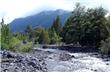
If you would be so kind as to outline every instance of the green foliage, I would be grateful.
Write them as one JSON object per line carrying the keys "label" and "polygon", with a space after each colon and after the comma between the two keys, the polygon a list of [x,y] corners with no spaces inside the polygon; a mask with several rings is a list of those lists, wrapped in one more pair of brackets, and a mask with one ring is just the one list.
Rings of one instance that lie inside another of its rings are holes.
{"label": "green foliage", "polygon": [[61,17],[57,16],[53,23],[53,24],[49,30],[50,43],[51,44],[55,44],[61,42],[62,39],[61,34],[62,29],[61,25],[60,18]]}
{"label": "green foliage", "polygon": [[34,41],[34,36],[35,38],[34,31],[31,25],[28,25],[26,28],[25,32],[28,37],[27,39],[30,41]]}
{"label": "green foliage", "polygon": [[12,36],[9,28],[9,25],[4,24],[4,20],[2,18],[1,27],[1,49],[9,49],[9,46],[10,40]]}
{"label": "green foliage", "polygon": [[61,42],[62,37],[61,37],[56,33],[54,29],[50,31],[49,32],[50,40],[50,44],[55,44]]}
{"label": "green foliage", "polygon": [[7,50],[16,51],[29,52],[32,48],[32,42],[29,42],[24,44],[23,41],[24,40],[28,39],[27,38],[24,34],[21,33],[13,34],[10,32],[9,25],[4,24],[4,20],[3,19],[0,25],[1,25],[1,35],[0,33],[1,37],[1,49],[4,50],[4,49]]}
{"label": "green foliage", "polygon": [[102,40],[101,43],[100,48],[99,46],[99,51],[103,54],[110,54],[110,21],[108,20],[107,19],[107,23],[106,27],[108,31],[108,35],[109,34],[107,39],[106,40]]}
{"label": "green foliage", "polygon": [[31,51],[33,46],[32,42],[29,42],[25,44],[21,44],[18,49],[18,51],[23,52],[30,52]]}
{"label": "green foliage", "polygon": [[82,7],[79,3],[77,4],[76,5],[76,6],[73,12],[71,13],[73,13],[67,20],[63,28],[63,36],[64,42],[69,43],[76,43],[80,40],[81,32],[81,24],[84,23],[84,16],[85,12],[84,9],[85,11],[84,7]]}
{"label": "green foliage", "polygon": [[10,40],[9,46],[10,50],[15,51],[18,49],[21,44],[21,40],[17,39],[19,38],[14,37],[13,36]]}
{"label": "green foliage", "polygon": [[24,40],[22,41],[27,40],[28,37],[24,34],[22,33],[16,33],[14,34],[13,35],[13,36],[20,40]]}
{"label": "green foliage", "polygon": [[39,40],[38,40],[40,44],[49,44],[50,42],[50,40],[49,35],[47,30],[43,29],[39,37]]}
{"label": "green foliage", "polygon": [[34,44],[38,44],[39,42],[40,35],[43,29],[43,28],[40,27],[35,29],[34,30],[35,39]]}
{"label": "green foliage", "polygon": [[61,33],[62,28],[61,25],[60,18],[61,17],[57,16],[53,23],[53,25],[51,27],[52,31],[54,29],[59,36]]}
{"label": "green foliage", "polygon": [[99,48],[101,53],[104,54],[108,54],[110,51],[110,37],[108,37],[105,41],[101,41],[101,45],[100,48]]}
{"label": "green foliage", "polygon": [[99,8],[92,9],[88,9],[86,13],[85,11],[85,16],[84,20],[85,18],[85,23],[82,24],[82,28],[81,29],[82,33],[80,43],[81,45],[85,45],[98,46],[100,45],[100,41],[106,39],[108,35],[108,34],[105,24],[106,26],[106,20],[105,16],[106,14],[106,10],[102,9],[104,8],[99,7]]}
{"label": "green foliage", "polygon": [[16,51],[23,52],[28,52],[32,50],[32,42],[30,42],[22,43],[22,40],[17,39],[19,38],[14,37],[12,38],[11,38],[9,46],[9,50],[14,51],[18,52]]}
{"label": "green foliage", "polygon": [[9,45],[5,43],[2,43],[1,41],[1,50],[5,50],[3,49],[9,50]]}
{"label": "green foliage", "polygon": [[106,19],[106,27],[110,35],[110,17],[109,15]]}
{"label": "green foliage", "polygon": [[99,46],[101,40],[103,40],[107,38],[108,34],[108,32],[106,28],[106,20],[105,16],[106,14],[106,10],[105,10],[101,7],[98,8],[85,10],[85,8],[79,4],[76,4],[76,7],[73,12],[73,15],[70,16],[67,21],[63,28],[63,41],[66,43],[74,43],[72,44],[79,42],[82,46],[86,45],[87,46]]}

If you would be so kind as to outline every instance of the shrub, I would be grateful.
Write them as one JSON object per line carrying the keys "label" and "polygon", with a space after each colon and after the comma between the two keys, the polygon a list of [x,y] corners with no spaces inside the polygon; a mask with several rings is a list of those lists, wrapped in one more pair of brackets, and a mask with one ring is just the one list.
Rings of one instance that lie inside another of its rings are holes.
{"label": "shrub", "polygon": [[16,51],[19,47],[21,43],[21,40],[17,39],[16,37],[12,37],[10,40],[9,46],[9,50]]}
{"label": "shrub", "polygon": [[19,45],[20,45],[21,41],[15,37],[11,37],[13,38],[9,38],[11,39],[7,41],[10,41],[8,43],[4,42],[1,43],[1,49],[4,50],[4,49],[7,50],[15,51]]}
{"label": "shrub", "polygon": [[14,37],[13,36],[10,40],[9,44],[3,43],[2,44],[3,48],[2,49],[10,50],[10,51],[23,52],[27,52],[31,51],[32,47],[32,42],[28,42],[24,44],[23,42],[22,44],[22,40],[17,39],[19,38]]}
{"label": "shrub", "polygon": [[9,45],[5,43],[1,43],[1,50],[5,50],[3,49],[9,50]]}
{"label": "shrub", "polygon": [[28,43],[20,45],[18,51],[23,52],[28,52],[32,50],[32,42],[28,42]]}

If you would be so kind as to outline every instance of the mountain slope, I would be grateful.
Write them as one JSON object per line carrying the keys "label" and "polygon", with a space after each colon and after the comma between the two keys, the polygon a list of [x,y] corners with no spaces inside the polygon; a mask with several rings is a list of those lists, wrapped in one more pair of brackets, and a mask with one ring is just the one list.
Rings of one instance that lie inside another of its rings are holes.
{"label": "mountain slope", "polygon": [[68,17],[69,17],[71,13],[67,11],[61,10],[57,10],[55,11],[44,11],[39,13],[35,15],[29,16],[24,18],[20,18],[13,20],[10,24],[11,31],[15,32],[19,32],[24,30],[25,29],[27,25],[31,24],[33,26],[31,27],[41,26],[47,28],[49,28],[52,24],[54,20],[56,17],[57,16],[59,15],[61,19],[61,23],[64,24],[64,23]]}

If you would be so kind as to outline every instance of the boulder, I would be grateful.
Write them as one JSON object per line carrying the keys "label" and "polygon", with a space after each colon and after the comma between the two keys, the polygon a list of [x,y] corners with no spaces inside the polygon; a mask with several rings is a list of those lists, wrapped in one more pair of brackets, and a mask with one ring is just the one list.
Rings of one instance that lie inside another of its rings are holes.
{"label": "boulder", "polygon": [[76,56],[72,55],[71,55],[65,52],[61,53],[59,56],[59,60],[64,61],[70,60],[72,58]]}

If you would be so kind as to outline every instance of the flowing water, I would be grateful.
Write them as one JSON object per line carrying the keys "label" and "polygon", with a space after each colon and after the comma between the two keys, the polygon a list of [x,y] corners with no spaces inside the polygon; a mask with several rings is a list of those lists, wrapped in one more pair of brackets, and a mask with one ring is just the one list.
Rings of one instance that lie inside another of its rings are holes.
{"label": "flowing water", "polygon": [[[46,61],[48,72],[110,72],[110,61],[108,60],[109,61],[104,61],[103,59],[99,57],[100,58],[96,57],[99,56],[95,53],[72,53],[65,51],[63,51],[55,49],[41,49],[49,52],[53,52],[51,54],[50,53],[46,59]],[[64,57],[69,57],[66,55],[72,56],[68,59],[64,60],[63,57],[61,60],[62,55]]]}

